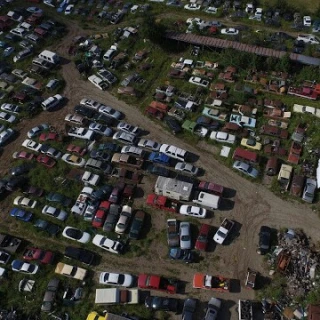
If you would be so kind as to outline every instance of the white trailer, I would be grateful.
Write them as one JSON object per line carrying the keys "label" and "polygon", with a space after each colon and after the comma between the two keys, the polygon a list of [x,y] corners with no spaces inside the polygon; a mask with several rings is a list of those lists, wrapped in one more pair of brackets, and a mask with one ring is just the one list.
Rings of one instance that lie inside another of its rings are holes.
{"label": "white trailer", "polygon": [[95,303],[98,304],[104,305],[121,304],[138,304],[139,302],[139,290],[137,289],[129,289],[111,288],[108,288],[104,289],[96,289]]}

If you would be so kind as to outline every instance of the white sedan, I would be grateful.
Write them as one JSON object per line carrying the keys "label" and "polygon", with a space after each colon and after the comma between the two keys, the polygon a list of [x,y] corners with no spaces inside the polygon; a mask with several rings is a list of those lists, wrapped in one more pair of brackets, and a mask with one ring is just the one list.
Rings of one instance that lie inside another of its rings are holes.
{"label": "white sedan", "polygon": [[99,280],[99,284],[109,285],[116,286],[131,287],[133,284],[134,279],[132,275],[128,274],[114,273],[105,272],[101,272],[100,275]]}
{"label": "white sedan", "polygon": [[186,205],[182,205],[179,210],[179,213],[183,215],[199,218],[206,218],[206,214],[207,210],[203,208],[197,207],[199,206]]}
{"label": "white sedan", "polygon": [[35,201],[26,197],[21,196],[17,196],[13,201],[14,205],[21,206],[26,208],[30,208],[34,209],[37,204],[37,201]]}
{"label": "white sedan", "polygon": [[204,23],[204,22],[205,21],[200,18],[195,17],[193,18],[188,18],[186,21],[187,24],[190,25],[195,24],[200,25]]}
{"label": "white sedan", "polygon": [[1,105],[1,110],[6,111],[13,113],[18,114],[21,112],[21,107],[13,104],[5,103]]}
{"label": "white sedan", "polygon": [[76,241],[82,243],[87,243],[89,242],[91,237],[90,234],[79,229],[70,226],[66,226],[68,227],[65,227],[62,233],[62,236],[68,239]]}
{"label": "white sedan", "polygon": [[12,271],[19,272],[27,274],[35,274],[38,272],[39,268],[39,266],[37,265],[28,263],[21,260],[13,260],[11,264],[12,270]]}
{"label": "white sedan", "polygon": [[0,112],[0,120],[5,121],[9,123],[13,123],[16,119],[16,117],[15,116],[10,114],[6,112]]}
{"label": "white sedan", "polygon": [[204,11],[204,12],[212,14],[216,14],[218,11],[219,10],[215,7],[207,7]]}
{"label": "white sedan", "polygon": [[234,144],[236,139],[235,135],[229,134],[225,132],[219,131],[212,131],[210,135],[210,139],[215,140],[219,142],[226,143]]}
{"label": "white sedan", "polygon": [[109,252],[117,254],[121,253],[123,249],[123,244],[120,242],[106,237],[106,236],[98,234],[96,234],[91,242],[95,245]]}
{"label": "white sedan", "polygon": [[29,139],[25,139],[22,144],[22,146],[33,151],[39,152],[42,146],[42,144],[36,142],[36,141]]}
{"label": "white sedan", "polygon": [[201,9],[201,5],[191,3],[186,5],[185,4],[184,9],[186,9],[192,11],[196,11]]}
{"label": "white sedan", "polygon": [[83,167],[85,165],[86,161],[85,159],[77,156],[73,154],[65,154],[62,156],[62,160],[69,164],[76,166]]}
{"label": "white sedan", "polygon": [[239,30],[238,30],[234,28],[223,28],[225,29],[221,29],[221,34],[226,35],[237,35],[239,34]]}

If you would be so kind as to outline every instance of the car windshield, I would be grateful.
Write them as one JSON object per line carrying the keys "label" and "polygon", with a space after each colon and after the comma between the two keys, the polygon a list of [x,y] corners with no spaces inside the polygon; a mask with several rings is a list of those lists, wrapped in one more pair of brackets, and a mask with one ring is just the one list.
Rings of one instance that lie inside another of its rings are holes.
{"label": "car windshield", "polygon": [[83,235],[81,230],[75,229],[68,229],[66,232],[66,233],[68,236],[73,238],[79,240],[82,236]]}

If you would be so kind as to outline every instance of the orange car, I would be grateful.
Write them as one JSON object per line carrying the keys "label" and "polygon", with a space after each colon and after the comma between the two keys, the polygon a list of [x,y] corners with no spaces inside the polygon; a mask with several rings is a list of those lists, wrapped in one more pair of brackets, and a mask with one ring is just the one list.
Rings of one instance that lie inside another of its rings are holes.
{"label": "orange car", "polygon": [[230,279],[222,277],[223,276],[213,276],[200,273],[196,273],[194,276],[193,281],[193,288],[201,289],[205,289],[219,291],[229,291],[230,285]]}

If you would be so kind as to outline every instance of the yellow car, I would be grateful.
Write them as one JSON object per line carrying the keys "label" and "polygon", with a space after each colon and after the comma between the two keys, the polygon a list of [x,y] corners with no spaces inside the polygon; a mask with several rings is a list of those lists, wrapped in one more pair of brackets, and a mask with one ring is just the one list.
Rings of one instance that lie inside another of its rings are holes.
{"label": "yellow car", "polygon": [[100,316],[97,312],[93,311],[88,315],[86,320],[104,320],[107,318],[104,316]]}
{"label": "yellow car", "polygon": [[241,145],[251,149],[257,150],[261,150],[262,148],[262,144],[256,141],[256,139],[252,137],[247,138],[243,138],[241,141]]}

